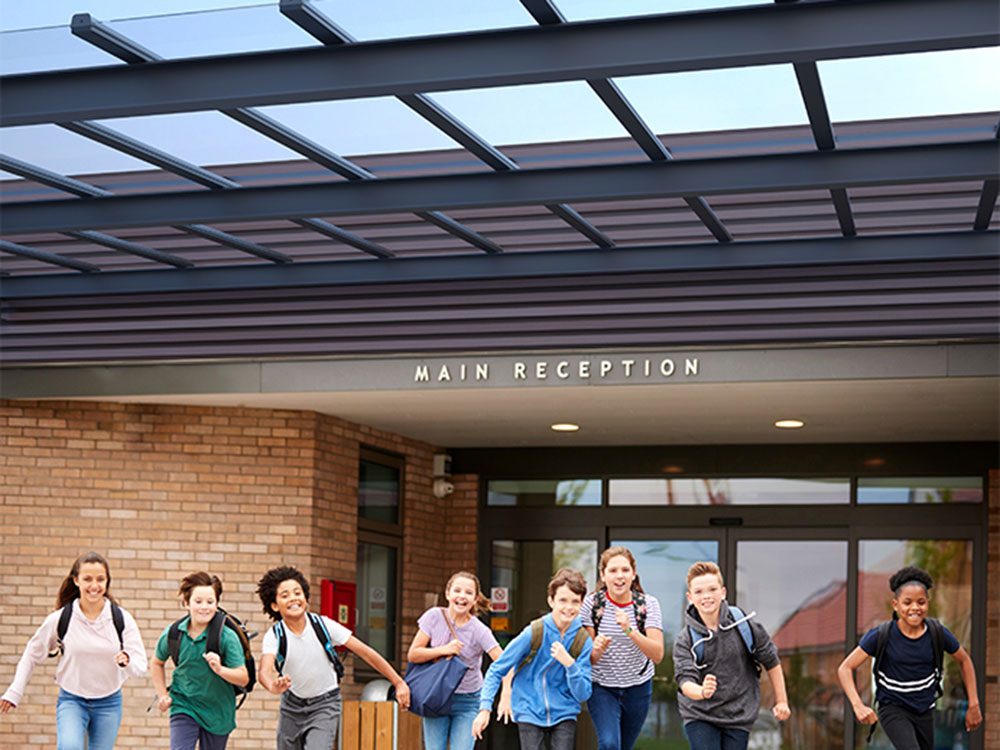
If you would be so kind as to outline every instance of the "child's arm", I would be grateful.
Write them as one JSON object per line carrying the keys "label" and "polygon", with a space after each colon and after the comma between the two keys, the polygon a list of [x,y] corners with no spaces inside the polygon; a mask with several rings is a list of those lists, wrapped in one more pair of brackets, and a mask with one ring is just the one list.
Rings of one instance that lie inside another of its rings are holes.
{"label": "child's arm", "polygon": [[150,660],[150,670],[152,680],[157,697],[156,705],[161,712],[166,710],[170,707],[172,700],[167,690],[164,664],[166,663],[155,656]]}
{"label": "child's arm", "polygon": [[712,697],[716,691],[717,687],[717,680],[715,676],[711,674],[707,674],[702,684],[690,679],[684,681],[680,688],[682,693],[690,699],[695,701],[708,699]]}
{"label": "child's arm", "polygon": [[585,629],[588,633],[593,641],[593,645],[590,656],[591,664],[596,664],[600,659],[610,643],[610,637],[603,635],[597,635],[595,629],[590,626],[585,626]]}
{"label": "child's arm", "polygon": [[783,721],[789,718],[790,713],[785,682],[780,662],[774,667],[766,671],[768,675],[775,693],[775,705],[772,709],[772,713],[777,720]]}
{"label": "child's arm", "polygon": [[837,671],[838,678],[859,722],[863,724],[874,724],[877,720],[877,713],[863,702],[854,683],[854,671],[871,656],[859,646],[854,649],[839,665]]}
{"label": "child's arm", "polygon": [[419,628],[409,648],[407,657],[408,661],[415,663],[427,662],[440,657],[458,655],[465,644],[455,639],[443,646],[429,648],[430,636]]}
{"label": "child's arm", "polygon": [[692,639],[688,628],[684,627],[676,638],[673,646],[674,678],[684,696],[695,701],[708,699],[714,694],[717,688],[717,682],[715,676],[710,674],[703,674],[695,665],[694,657],[691,652]]}
{"label": "child's arm", "polygon": [[[513,678],[513,669],[505,675],[501,681],[502,686],[498,705],[497,716],[498,720],[503,719],[505,724],[509,724],[513,719],[511,704],[511,694]],[[487,652],[493,662],[499,659],[503,652],[499,645],[497,645]]]}
{"label": "child's arm", "polygon": [[646,657],[655,663],[662,661],[664,651],[662,629],[649,628],[644,636],[637,628],[632,627],[626,610],[616,607],[615,617],[616,622],[627,636]]}
{"label": "child's arm", "polygon": [[263,687],[270,693],[278,695],[284,692],[290,688],[291,681],[291,677],[287,675],[279,676],[275,668],[275,663],[276,659],[274,654],[263,654],[261,658],[260,665],[258,672],[258,680]]}
{"label": "child's arm", "polygon": [[552,644],[551,653],[553,658],[566,668],[567,685],[573,698],[581,703],[588,700],[592,695],[591,658],[589,651],[593,648],[593,641],[588,639],[576,660],[570,655],[561,642],[557,641]]}
{"label": "child's arm", "polygon": [[967,731],[972,732],[982,723],[982,716],[979,701],[975,671],[973,661],[962,646],[952,655],[959,663],[968,699],[968,707],[965,722]]}
{"label": "child's arm", "polygon": [[220,655],[213,652],[205,652],[203,656],[212,670],[216,674],[229,683],[242,687],[246,686],[249,681],[249,674],[245,664],[235,667],[228,667],[222,664]]}
{"label": "child's arm", "polygon": [[396,700],[401,709],[406,710],[410,703],[410,690],[408,685],[383,656],[359,639],[352,635],[344,645],[351,651],[361,658],[392,683],[395,690]]}

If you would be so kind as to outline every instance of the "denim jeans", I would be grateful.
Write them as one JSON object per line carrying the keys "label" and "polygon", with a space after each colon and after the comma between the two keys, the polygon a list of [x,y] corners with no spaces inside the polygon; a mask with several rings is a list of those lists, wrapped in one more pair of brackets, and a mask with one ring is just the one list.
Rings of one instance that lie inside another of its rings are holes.
{"label": "denim jeans", "polygon": [[437,718],[423,718],[422,722],[424,742],[426,750],[472,750],[474,743],[472,732],[472,724],[479,711],[480,691],[472,693],[456,693],[453,699],[451,711],[448,716]]}
{"label": "denim jeans", "polygon": [[229,735],[218,735],[209,732],[199,725],[194,718],[185,714],[172,714],[170,718],[170,750],[195,750],[196,745],[201,750],[225,750]]}
{"label": "denim jeans", "polygon": [[548,750],[573,750],[576,730],[576,720],[570,719],[561,722],[551,727],[543,727],[519,721],[517,725],[521,750],[546,750],[545,736],[549,737]]}
{"label": "denim jeans", "polygon": [[691,750],[744,750],[748,747],[749,733],[745,730],[717,726],[706,721],[697,720],[684,724],[684,731],[689,743]]}
{"label": "denim jeans", "polygon": [[594,683],[591,697],[588,702],[589,711],[597,734],[599,750],[631,750],[639,735],[648,713],[651,697],[652,679],[640,684],[625,688],[610,688]]}
{"label": "denim jeans", "polygon": [[86,736],[88,750],[112,750],[116,740],[122,716],[122,699],[121,692],[117,691],[111,695],[96,699],[87,699],[60,689],[57,701],[57,750],[84,750]]}

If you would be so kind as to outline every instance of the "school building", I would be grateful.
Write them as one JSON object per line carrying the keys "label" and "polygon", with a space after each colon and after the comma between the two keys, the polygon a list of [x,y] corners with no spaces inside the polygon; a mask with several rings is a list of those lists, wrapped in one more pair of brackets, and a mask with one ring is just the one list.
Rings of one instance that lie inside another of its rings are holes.
{"label": "school building", "polygon": [[[93,548],[109,557],[115,597],[136,616],[148,648],[181,611],[175,592],[182,576],[202,568],[223,578],[222,604],[262,634],[269,625],[254,594],[257,578],[278,563],[297,565],[313,582],[311,604],[346,622],[401,670],[421,612],[443,602],[443,584],[456,569],[476,570],[492,603],[487,618],[502,644],[546,608],[544,584],[558,567],[575,567],[595,585],[598,554],[612,543],[634,551],[643,587],[661,601],[668,646],[682,625],[686,569],[695,560],[716,559],[726,576],[729,600],[757,613],[781,651],[793,715],[783,727],[770,718],[767,680],[755,747],[835,750],[866,747],[836,679],[836,666],[866,630],[889,616],[888,576],[902,565],[924,566],[935,578],[932,607],[975,660],[985,727],[970,736],[962,728],[967,699],[955,662],[947,660],[937,719],[937,748],[1000,748],[1000,282],[998,101],[964,112],[842,119],[827,104],[828,63],[995,48],[1000,42],[1000,15],[993,0],[797,2],[587,21],[568,18],[550,0],[523,0],[521,25],[358,42],[315,2],[286,0],[219,18],[295,30],[303,41],[267,49],[171,56],[153,49],[141,23],[110,23],[82,14],[44,37],[72,41],[63,61],[3,74],[0,126],[126,154],[146,166],[68,174],[4,151],[0,213],[0,444],[3,558],[0,683],[9,683],[25,643],[53,606],[57,588],[76,556]],[[633,78],[755,69],[783,65],[805,113],[800,124],[732,127],[672,133],[647,122],[627,83]],[[443,92],[565,84],[584,85],[627,135],[496,145],[448,109]],[[452,146],[344,157],[318,135],[289,126],[296,108],[375,97],[447,135]],[[143,121],[208,113],[295,152],[265,161],[197,162],[139,137]],[[18,711],[0,718],[0,747],[46,748],[55,746],[54,663],[37,669]],[[127,681],[119,748],[168,747],[167,719],[150,711],[151,681]],[[668,647],[640,745],[645,750],[684,748]],[[278,700],[258,687],[238,714],[233,750],[272,747]],[[355,698],[376,675],[350,657],[344,695]],[[514,734],[492,726],[489,748],[516,748]],[[596,747],[584,714],[577,747]]]}

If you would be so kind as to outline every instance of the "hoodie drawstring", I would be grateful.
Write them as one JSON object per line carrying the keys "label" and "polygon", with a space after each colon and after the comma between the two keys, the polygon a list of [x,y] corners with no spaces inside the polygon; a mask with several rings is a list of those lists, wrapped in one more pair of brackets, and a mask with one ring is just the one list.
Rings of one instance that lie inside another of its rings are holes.
{"label": "hoodie drawstring", "polygon": [[[708,635],[700,638],[692,643],[690,650],[693,658],[694,664],[697,669],[704,669],[708,668],[708,664],[698,664],[696,648],[703,643],[711,640],[714,636],[713,631],[709,628]],[[737,627],[741,624],[756,616],[756,611],[750,613],[728,625],[719,624],[719,631],[727,631]]]}

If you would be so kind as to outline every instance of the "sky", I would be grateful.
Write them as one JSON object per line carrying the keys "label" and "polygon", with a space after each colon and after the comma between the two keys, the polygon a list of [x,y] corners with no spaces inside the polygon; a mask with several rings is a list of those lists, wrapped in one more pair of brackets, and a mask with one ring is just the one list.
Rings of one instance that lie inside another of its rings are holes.
{"label": "sky", "polygon": [[[74,12],[87,12],[165,58],[313,45],[317,42],[277,12],[277,3],[229,0],[47,0],[45,2],[0,2],[0,72],[9,73],[121,63],[70,34],[67,27]],[[949,113],[1000,110],[1000,53],[997,48],[819,63],[819,71],[833,122]],[[653,130],[659,134],[800,124],[808,122],[790,64],[622,78],[614,80]],[[431,96],[494,145],[626,136],[625,131],[584,82],[561,83],[436,93]],[[348,155],[455,148],[454,142],[392,98],[263,107],[263,111],[344,156]],[[419,4],[401,0],[317,0],[314,4],[358,39],[456,32],[474,29],[533,25],[533,21],[517,0],[423,0]],[[103,120],[106,125],[203,166],[298,158],[295,154],[214,112]],[[0,132],[0,151],[63,174],[146,169],[148,165],[52,125],[5,128]],[[568,21],[602,18],[611,6],[619,16],[756,4],[743,0],[556,0]]]}

